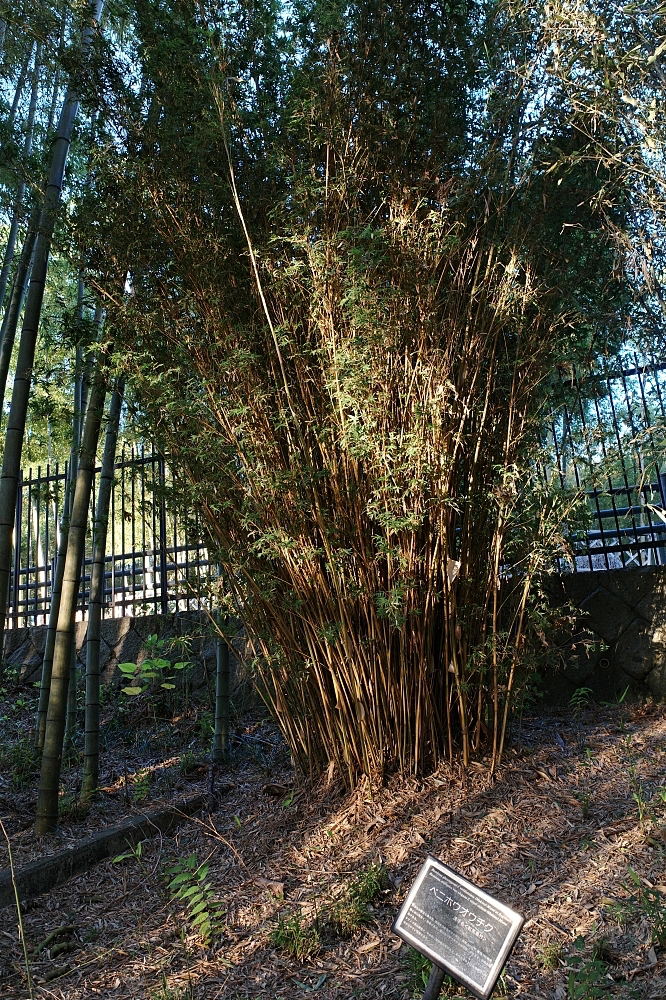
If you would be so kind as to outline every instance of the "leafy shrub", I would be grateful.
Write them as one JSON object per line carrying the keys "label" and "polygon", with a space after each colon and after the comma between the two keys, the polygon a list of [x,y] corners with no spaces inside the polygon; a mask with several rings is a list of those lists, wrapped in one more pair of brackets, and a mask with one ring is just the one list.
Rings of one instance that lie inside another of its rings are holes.
{"label": "leafy shrub", "polygon": [[131,662],[121,663],[117,665],[127,683],[122,689],[123,693],[129,696],[137,696],[149,690],[154,683],[159,683],[159,688],[168,691],[175,690],[176,675],[169,671],[182,671],[191,666],[190,661],[180,661],[173,664],[162,655],[166,650],[167,643],[155,634],[148,637],[144,644],[149,655],[140,664]]}

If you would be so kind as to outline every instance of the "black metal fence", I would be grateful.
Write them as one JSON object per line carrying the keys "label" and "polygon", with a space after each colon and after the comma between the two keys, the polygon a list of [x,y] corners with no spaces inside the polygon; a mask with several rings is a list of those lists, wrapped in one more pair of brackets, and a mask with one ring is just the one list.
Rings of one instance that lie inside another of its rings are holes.
{"label": "black metal fence", "polygon": [[[163,457],[153,450],[124,448],[116,463],[107,539],[104,614],[106,618],[199,609],[204,602],[205,583],[213,569],[198,519],[185,516],[172,499],[172,474]],[[29,471],[22,476],[17,499],[14,556],[9,592],[8,627],[47,623],[48,619],[63,503],[67,486],[67,463]],[[77,619],[85,617],[88,603],[92,560],[92,532],[99,473],[98,468],[91,501],[85,558],[83,562]]]}
{"label": "black metal fence", "polygon": [[613,569],[631,566],[666,564],[666,365],[634,355],[623,357],[624,364],[583,378],[561,375],[557,389],[559,400],[545,437],[543,473],[563,490],[580,491],[587,499],[587,524],[572,527],[569,533],[572,555],[563,561],[562,569],[581,571]]}

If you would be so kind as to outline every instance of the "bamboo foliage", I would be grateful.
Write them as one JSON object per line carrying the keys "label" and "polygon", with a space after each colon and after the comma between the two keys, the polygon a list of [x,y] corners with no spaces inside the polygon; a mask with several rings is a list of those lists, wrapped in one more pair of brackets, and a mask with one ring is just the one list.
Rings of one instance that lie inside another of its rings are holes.
{"label": "bamboo foliage", "polygon": [[[2,469],[0,477],[0,606],[5,608],[7,604],[15,510],[25,427],[35,353],[56,214],[59,206],[69,148],[80,101],[74,87],[70,85],[63,101],[36,238],[30,283],[26,301],[15,374],[10,412],[6,430]],[[83,60],[89,55],[94,33],[102,12],[103,0],[95,0],[88,5],[86,18],[81,35],[79,51]],[[0,633],[0,646],[3,640],[5,620],[2,615]]]}
{"label": "bamboo foliage", "polygon": [[[180,403],[177,425],[169,428],[168,446],[206,488],[197,494],[234,593],[235,605],[254,637],[258,681],[302,768],[316,773],[333,763],[349,783],[360,773],[381,774],[394,767],[418,772],[460,749],[465,763],[487,738],[497,760],[504,744],[508,701],[526,634],[530,583],[552,552],[543,542],[560,515],[547,518],[525,464],[535,439],[537,386],[552,363],[558,321],[524,256],[497,250],[487,231],[460,232],[459,223],[431,216],[406,218],[398,212],[381,230],[290,242],[288,274],[279,264],[286,252],[263,264],[262,293],[272,324],[261,322],[262,303],[250,332],[236,329],[203,296],[195,304],[205,336],[188,346],[195,381],[206,385],[206,425],[198,431],[216,475],[185,445],[188,413]],[[182,321],[165,302],[161,332],[182,330]],[[514,586],[506,585],[509,538],[513,546]],[[524,520],[529,547],[520,544],[520,518]]]}

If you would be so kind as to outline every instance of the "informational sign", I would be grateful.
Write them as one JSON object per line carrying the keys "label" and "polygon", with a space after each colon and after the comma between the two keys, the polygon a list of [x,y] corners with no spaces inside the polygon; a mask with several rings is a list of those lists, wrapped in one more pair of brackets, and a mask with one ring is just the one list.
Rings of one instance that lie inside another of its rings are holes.
{"label": "informational sign", "polygon": [[480,1000],[486,1000],[490,997],[524,922],[524,918],[435,858],[429,855],[420,871],[393,926],[393,931],[408,944],[423,954],[463,985]]}

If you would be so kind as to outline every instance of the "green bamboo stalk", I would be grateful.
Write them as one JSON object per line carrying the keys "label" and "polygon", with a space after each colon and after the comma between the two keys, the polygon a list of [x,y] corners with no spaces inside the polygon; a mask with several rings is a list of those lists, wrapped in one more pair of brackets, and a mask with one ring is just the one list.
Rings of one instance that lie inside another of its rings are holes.
{"label": "green bamboo stalk", "polygon": [[100,630],[104,602],[106,541],[114,474],[114,465],[120,415],[124,389],[123,381],[119,380],[112,395],[108,416],[94,527],[93,554],[86,648],[86,696],[84,761],[81,798],[88,801],[97,791],[99,774],[100,678]]}
{"label": "green bamboo stalk", "polygon": [[87,410],[80,458],[69,529],[61,598],[56,633],[48,708],[38,796],[35,830],[38,835],[53,831],[57,827],[59,782],[66,720],[70,664],[74,635],[76,605],[79,589],[96,455],[106,391],[105,381],[108,352],[98,369],[93,383]]}
{"label": "green bamboo stalk", "polygon": [[228,620],[220,621],[218,616],[217,626],[221,633],[216,636],[216,683],[215,718],[212,751],[212,759],[214,763],[223,763],[227,758],[229,746],[230,714],[230,671],[229,648],[226,633],[228,626]]}
{"label": "green bamboo stalk", "polygon": [[12,289],[8,304],[3,317],[2,326],[0,330],[0,415],[3,411],[6,386],[15,340],[16,332],[25,297],[26,288],[31,269],[33,253],[37,236],[38,210],[34,210],[26,235],[12,285]]}

